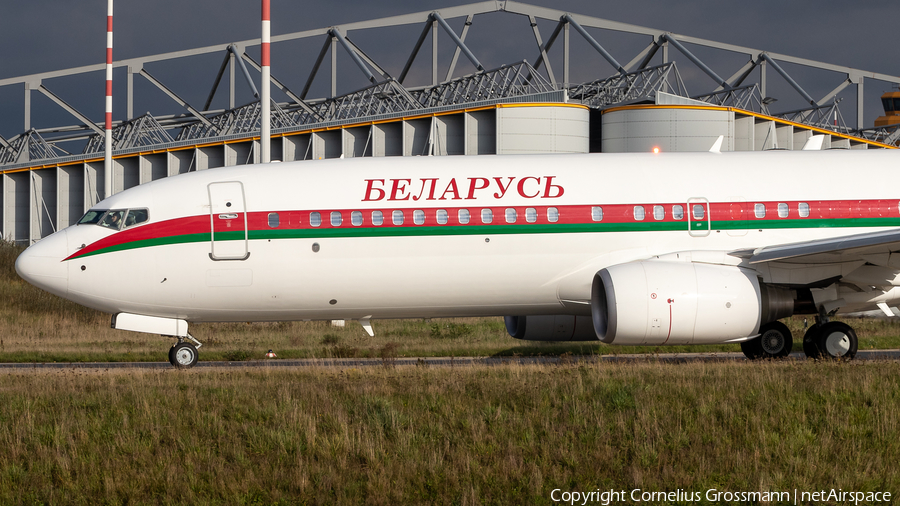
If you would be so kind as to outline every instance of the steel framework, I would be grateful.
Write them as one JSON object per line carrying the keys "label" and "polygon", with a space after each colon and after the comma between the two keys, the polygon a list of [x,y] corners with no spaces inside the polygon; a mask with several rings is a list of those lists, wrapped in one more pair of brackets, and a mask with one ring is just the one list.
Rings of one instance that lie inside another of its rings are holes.
{"label": "steel framework", "polygon": [[664,92],[681,96],[687,96],[687,91],[674,63],[674,62],[639,70],[635,72],[615,74],[611,77],[574,86],[568,89],[569,97],[593,108],[601,109],[616,105],[622,105],[640,102],[649,102],[654,100],[658,92]]}
{"label": "steel framework", "polygon": [[703,95],[692,97],[697,100],[718,106],[727,107],[732,107],[768,115],[770,114],[765,100],[761,95],[759,85],[755,84],[735,88],[731,88]]}
{"label": "steel framework", "polygon": [[[322,48],[299,94],[273,75],[269,81],[289,98],[287,102],[272,103],[272,127],[282,131],[388,115],[402,115],[442,107],[464,107],[475,102],[511,100],[552,91],[564,91],[570,99],[597,109],[650,100],[659,92],[689,97],[669,52],[671,47],[710,78],[716,88],[692,98],[706,102],[768,114],[773,99],[767,95],[767,68],[776,72],[810,107],[800,110],[772,113],[777,117],[837,132],[896,142],[900,136],[897,130],[863,130],[864,85],[866,78],[900,84],[899,77],[770,52],[506,0],[489,1],[280,35],[271,38],[273,43],[304,39],[323,39]],[[127,119],[114,124],[113,149],[119,151],[227,137],[257,135],[261,110],[256,83],[261,66],[247,53],[247,48],[261,44],[259,38],[237,42],[118,61],[113,66],[128,68]],[[0,166],[5,169],[39,160],[93,156],[100,152],[103,129],[99,110],[85,115],[43,84],[53,78],[84,74],[104,69],[103,63],[88,66],[0,80],[0,86],[24,87],[24,132],[7,140],[0,137]],[[532,66],[526,60],[487,71],[466,39],[478,16],[496,12],[526,17],[537,55]],[[204,105],[198,109],[146,70],[145,65],[216,52],[225,55]],[[418,24],[423,28],[397,77],[377,62],[350,38],[350,32]],[[614,69],[613,75],[578,84],[570,83],[570,29],[574,31]],[[134,116],[134,75],[143,78],[184,109],[183,114]],[[836,88],[817,101],[781,66],[786,63],[830,71],[838,76]],[[39,91],[77,120],[74,124],[32,128],[31,91]],[[602,36],[612,31],[650,37],[649,44],[624,65],[601,44]],[[747,62],[727,79],[695,55],[690,46],[704,47],[747,56]],[[337,96],[336,51],[341,48],[370,84],[357,91]],[[432,44],[431,85],[417,88],[403,84],[430,34]],[[837,95],[853,84],[857,87],[856,130],[845,126]],[[306,98],[329,52],[331,56],[331,96],[315,99]],[[444,79],[439,79],[438,32],[444,32],[455,50]],[[229,110],[208,110],[226,72],[230,69]],[[255,101],[235,107],[235,69],[250,86]],[[453,78],[461,54],[476,72]],[[544,40],[538,26],[538,19],[556,23],[550,36]],[[551,50],[561,38],[563,46],[562,56],[552,63]],[[81,143],[80,153],[72,153],[63,148],[76,140]],[[459,33],[450,25],[457,20],[462,21]],[[562,66],[562,75],[553,71]]]}

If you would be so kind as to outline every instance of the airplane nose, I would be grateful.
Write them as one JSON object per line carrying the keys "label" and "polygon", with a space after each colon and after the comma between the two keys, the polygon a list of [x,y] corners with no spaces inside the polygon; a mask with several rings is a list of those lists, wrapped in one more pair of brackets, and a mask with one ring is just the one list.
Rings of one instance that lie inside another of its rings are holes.
{"label": "airplane nose", "polygon": [[15,265],[16,271],[21,278],[35,286],[51,293],[61,296],[66,296],[68,289],[68,266],[62,261],[67,255],[67,230],[61,230],[41,240],[27,248],[17,259]]}

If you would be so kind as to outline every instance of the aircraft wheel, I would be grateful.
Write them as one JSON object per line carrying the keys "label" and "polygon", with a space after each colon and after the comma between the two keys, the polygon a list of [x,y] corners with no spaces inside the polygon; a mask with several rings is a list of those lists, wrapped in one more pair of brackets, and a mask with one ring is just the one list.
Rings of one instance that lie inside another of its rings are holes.
{"label": "aircraft wheel", "polygon": [[792,349],[793,341],[791,333],[788,327],[779,321],[775,321],[762,326],[760,330],[760,344],[765,358],[783,358],[789,355]]}
{"label": "aircraft wheel", "polygon": [[176,365],[174,354],[175,352],[175,345],[174,345],[169,349],[168,354],[168,359],[170,363],[174,366]]}
{"label": "aircraft wheel", "polygon": [[184,369],[193,367],[198,362],[198,352],[196,348],[192,343],[183,342],[175,345],[170,352],[170,361],[175,368]]}
{"label": "aircraft wheel", "polygon": [[840,322],[830,322],[821,326],[816,340],[821,357],[848,360],[854,358],[858,348],[858,340],[855,331],[847,324]]}
{"label": "aircraft wheel", "polygon": [[792,336],[790,331],[787,326],[780,322],[776,321],[763,325],[760,329],[760,336],[752,340],[741,343],[742,350],[747,358],[752,360],[766,358],[777,359],[786,357],[791,351],[793,344]]}
{"label": "aircraft wheel", "polygon": [[755,360],[759,359],[763,357],[763,353],[761,345],[760,339],[761,338],[757,337],[750,340],[746,341],[740,343],[742,351],[746,357],[750,360]]}
{"label": "aircraft wheel", "polygon": [[821,329],[821,325],[815,324],[807,329],[803,339],[803,349],[807,358],[816,359],[820,358],[820,354],[818,346],[818,341],[819,333]]}

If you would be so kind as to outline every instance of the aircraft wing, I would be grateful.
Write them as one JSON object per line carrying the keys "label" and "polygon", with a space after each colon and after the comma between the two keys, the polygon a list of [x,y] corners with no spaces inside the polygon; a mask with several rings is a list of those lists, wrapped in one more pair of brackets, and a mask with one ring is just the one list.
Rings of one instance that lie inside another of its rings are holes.
{"label": "aircraft wing", "polygon": [[763,247],[753,250],[733,251],[730,255],[740,258],[748,265],[754,268],[766,282],[787,287],[809,288],[817,306],[822,306],[827,311],[840,308],[844,311],[866,311],[877,307],[887,316],[899,315],[900,311],[889,308],[889,304],[895,304],[900,294],[900,228],[886,231],[850,235],[834,238]]}
{"label": "aircraft wing", "polygon": [[[747,259],[751,265],[773,262],[816,264],[863,260],[876,265],[888,265],[891,253],[900,251],[900,229],[852,235],[827,239],[794,243],[733,252],[732,255]],[[894,258],[896,263],[900,258]]]}

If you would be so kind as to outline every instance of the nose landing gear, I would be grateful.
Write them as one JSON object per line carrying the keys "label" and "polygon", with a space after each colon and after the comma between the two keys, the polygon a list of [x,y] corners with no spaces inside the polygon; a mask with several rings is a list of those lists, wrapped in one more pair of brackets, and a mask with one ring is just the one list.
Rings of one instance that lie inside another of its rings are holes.
{"label": "nose landing gear", "polygon": [[198,345],[194,346],[191,342],[186,342],[184,337],[177,337],[177,341],[170,349],[168,354],[169,362],[175,367],[179,369],[187,369],[192,367],[198,362],[198,349],[203,345],[189,334],[186,337]]}

